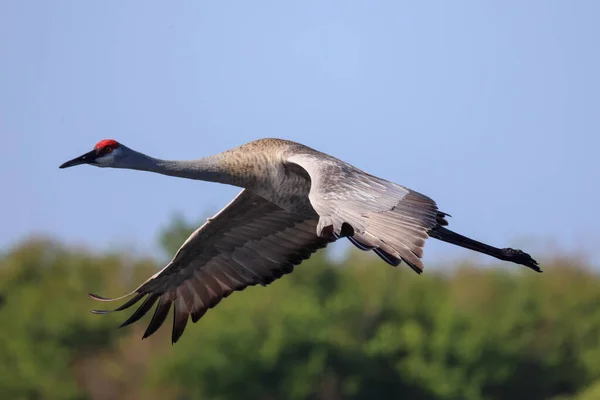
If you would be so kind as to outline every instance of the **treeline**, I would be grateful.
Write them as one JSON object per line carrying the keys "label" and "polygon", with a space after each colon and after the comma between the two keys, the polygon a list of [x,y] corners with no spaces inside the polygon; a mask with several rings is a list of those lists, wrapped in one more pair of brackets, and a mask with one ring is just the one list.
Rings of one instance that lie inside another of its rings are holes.
{"label": "treeline", "polygon": [[[134,259],[122,254],[95,254],[46,240],[31,240],[8,251],[0,258],[0,399],[290,399],[532,399],[591,400],[600,398],[600,276],[582,261],[566,259],[544,260],[544,275],[504,263],[496,268],[456,267],[445,272],[430,269],[420,277],[407,268],[391,268],[372,255],[357,251],[337,266],[320,253],[287,276],[266,288],[254,287],[230,296],[188,329],[175,347],[170,344],[170,328],[164,327],[150,339],[140,340],[148,318],[130,328],[116,329],[129,314],[93,315],[88,310],[99,305],[86,297],[87,291],[114,297],[130,291],[159,267],[154,259]],[[170,250],[190,230],[179,222],[163,235],[161,242]]]}

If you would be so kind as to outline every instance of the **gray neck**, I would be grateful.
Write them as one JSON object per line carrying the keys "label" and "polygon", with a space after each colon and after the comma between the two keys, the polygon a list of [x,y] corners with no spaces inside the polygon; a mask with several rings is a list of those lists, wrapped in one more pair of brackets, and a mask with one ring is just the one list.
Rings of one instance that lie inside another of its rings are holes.
{"label": "gray neck", "polygon": [[165,175],[183,178],[229,184],[233,184],[234,179],[230,171],[227,171],[219,161],[220,159],[219,155],[211,156],[195,160],[181,161],[164,160],[151,157],[136,151],[129,149],[129,154],[120,163],[119,167],[124,168],[137,170],[148,171]]}

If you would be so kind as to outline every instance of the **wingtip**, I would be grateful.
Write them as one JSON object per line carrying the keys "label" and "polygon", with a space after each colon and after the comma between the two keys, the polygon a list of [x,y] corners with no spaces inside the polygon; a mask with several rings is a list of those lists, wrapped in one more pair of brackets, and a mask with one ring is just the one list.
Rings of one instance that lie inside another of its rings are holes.
{"label": "wingtip", "polygon": [[90,312],[97,315],[105,315],[110,313],[112,311],[110,310],[103,310],[91,309]]}
{"label": "wingtip", "polygon": [[146,339],[151,336],[154,332],[150,332],[149,334],[148,330],[148,328],[142,337],[142,340]]}
{"label": "wingtip", "polygon": [[123,328],[131,324],[129,323],[131,322],[125,321],[119,325],[118,328]]}
{"label": "wingtip", "polygon": [[88,293],[88,296],[93,299],[99,301],[108,302],[106,301],[111,301],[112,299],[100,296],[92,293]]}
{"label": "wingtip", "polygon": [[98,295],[92,293],[88,293],[88,296],[93,299],[98,301],[105,302],[109,302],[121,300],[139,292],[136,290],[122,296],[113,298],[109,298]]}

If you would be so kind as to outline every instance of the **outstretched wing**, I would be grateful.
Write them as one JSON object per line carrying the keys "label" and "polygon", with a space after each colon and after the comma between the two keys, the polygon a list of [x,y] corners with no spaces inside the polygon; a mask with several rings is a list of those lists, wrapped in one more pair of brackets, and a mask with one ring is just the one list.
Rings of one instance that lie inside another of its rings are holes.
{"label": "outstretched wing", "polygon": [[155,312],[144,335],[144,339],[154,333],[164,322],[172,305],[174,305],[174,317],[172,339],[174,344],[183,333],[190,315],[195,324],[205,313],[234,291],[239,291],[251,285],[266,285],[290,272],[303,261],[335,239],[316,236],[317,219],[307,219],[284,210],[272,203],[246,190],[242,191],[233,201],[192,234],[178,251],[173,259],[166,267],[150,278],[129,295],[113,299],[92,295],[95,300],[106,301],[118,300],[134,294],[129,301],[112,311],[93,311],[100,314],[127,309],[145,298],[141,305],[121,326],[125,326],[137,321],[158,301]]}
{"label": "outstretched wing", "polygon": [[[439,225],[447,225],[445,218],[446,214],[439,211],[435,202],[428,197],[404,187],[366,173],[333,157],[318,153],[307,152],[288,155],[287,162],[291,169],[301,167],[311,178],[310,202],[320,217],[316,234],[323,235],[332,230],[335,234],[347,236],[350,241],[362,250],[373,250],[383,259],[390,264],[396,266],[403,260],[416,272],[421,273],[424,267],[421,260],[423,249],[429,230]],[[352,228],[348,234],[346,225]]]}

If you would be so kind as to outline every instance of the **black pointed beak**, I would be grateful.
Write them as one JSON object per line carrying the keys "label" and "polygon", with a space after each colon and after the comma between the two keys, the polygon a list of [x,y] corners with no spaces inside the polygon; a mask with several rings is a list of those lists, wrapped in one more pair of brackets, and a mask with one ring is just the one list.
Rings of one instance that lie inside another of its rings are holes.
{"label": "black pointed beak", "polygon": [[61,169],[66,168],[78,165],[87,164],[93,163],[97,156],[97,154],[96,150],[91,151],[64,163],[58,167]]}

